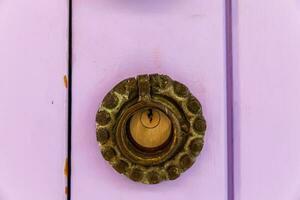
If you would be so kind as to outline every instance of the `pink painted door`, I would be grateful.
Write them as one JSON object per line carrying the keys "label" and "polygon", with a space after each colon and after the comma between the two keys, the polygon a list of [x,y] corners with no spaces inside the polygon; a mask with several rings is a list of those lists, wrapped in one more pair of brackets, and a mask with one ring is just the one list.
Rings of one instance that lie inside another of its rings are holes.
{"label": "pink painted door", "polygon": [[[300,87],[300,5],[299,0],[264,0],[258,1],[242,0],[233,0],[233,49],[234,53],[233,78],[234,110],[234,166],[227,163],[227,140],[226,95],[225,2],[220,0],[192,0],[188,1],[176,0],[153,1],[147,0],[73,0],[73,76],[72,133],[72,200],[93,199],[125,200],[152,199],[159,200],[169,198],[174,200],[191,199],[226,200],[228,188],[234,187],[235,200],[298,200],[300,196],[300,148],[298,144],[299,139]],[[67,144],[67,87],[68,3],[64,1],[28,0],[29,1],[12,0],[0,2],[0,188],[0,200],[53,200],[66,199],[65,191],[66,179],[64,174]],[[143,73],[164,73],[187,85],[191,91],[201,102],[208,125],[204,148],[196,163],[177,180],[156,185],[144,185],[132,182],[125,177],[118,174],[105,162],[100,153],[95,134],[95,116],[98,106],[109,89],[120,80]],[[227,185],[227,166],[234,168],[234,185]]]}
{"label": "pink painted door", "polygon": [[[77,200],[85,199],[94,200],[102,198],[111,200],[128,199],[136,200],[141,199],[154,199],[161,200],[167,198],[175,200],[181,200],[187,198],[195,199],[200,197],[204,199],[221,200],[227,198],[226,125],[225,78],[224,1],[218,0],[204,1],[200,0],[182,1],[122,1],[90,0],[86,1],[74,0],[74,29],[73,98],[72,199]],[[186,84],[202,103],[204,112],[208,125],[204,149],[195,165],[177,180],[156,185],[144,185],[133,182],[115,172],[101,156],[95,134],[95,114],[105,94],[117,83],[123,79],[143,73],[163,73]]]}
{"label": "pink painted door", "polygon": [[299,121],[300,107],[300,27],[300,0],[279,0],[275,1],[269,0],[256,1],[248,0],[239,0],[235,6],[235,43],[234,47],[235,53],[234,75],[235,79],[234,89],[235,93],[235,131],[235,183],[236,199],[247,200],[264,200],[268,199],[277,200],[295,200],[300,199],[300,125]]}
{"label": "pink painted door", "polygon": [[67,6],[66,2],[59,0],[48,1],[44,0],[11,0],[7,1],[0,1],[0,159],[0,200],[52,200],[65,199],[64,190],[65,186],[64,167],[66,155],[67,90],[64,84],[64,77],[67,71]]}

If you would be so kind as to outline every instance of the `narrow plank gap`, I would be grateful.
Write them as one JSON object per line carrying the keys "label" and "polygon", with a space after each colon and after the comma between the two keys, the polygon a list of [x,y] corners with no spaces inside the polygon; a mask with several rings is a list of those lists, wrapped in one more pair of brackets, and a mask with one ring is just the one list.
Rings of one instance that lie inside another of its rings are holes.
{"label": "narrow plank gap", "polygon": [[233,92],[233,49],[232,41],[233,43],[232,30],[232,0],[225,0],[225,12],[226,46],[226,90],[227,112],[227,175],[228,181],[227,179],[228,193],[228,200],[234,200],[234,143],[234,134],[233,129],[234,125]]}
{"label": "narrow plank gap", "polygon": [[67,179],[67,200],[71,200],[71,171],[72,145],[72,15],[72,8],[73,8],[72,4],[72,0],[69,0],[68,15],[68,124],[67,153],[67,164],[68,168]]}

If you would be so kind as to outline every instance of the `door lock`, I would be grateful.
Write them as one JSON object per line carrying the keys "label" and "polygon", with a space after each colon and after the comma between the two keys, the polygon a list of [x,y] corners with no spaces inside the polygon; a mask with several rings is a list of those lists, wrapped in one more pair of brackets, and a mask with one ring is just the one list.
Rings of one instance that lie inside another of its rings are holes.
{"label": "door lock", "polygon": [[118,84],[105,96],[101,105],[96,114],[96,130],[97,140],[101,148],[101,152],[105,160],[109,162],[117,172],[125,175],[134,181],[141,182],[147,184],[155,184],[165,180],[173,180],[179,177],[181,173],[191,167],[203,147],[206,122],[203,116],[201,105],[199,101],[192,95],[186,86],[172,79],[165,75],[152,74],[150,75],[140,75],[135,78],[129,78],[122,81]]}

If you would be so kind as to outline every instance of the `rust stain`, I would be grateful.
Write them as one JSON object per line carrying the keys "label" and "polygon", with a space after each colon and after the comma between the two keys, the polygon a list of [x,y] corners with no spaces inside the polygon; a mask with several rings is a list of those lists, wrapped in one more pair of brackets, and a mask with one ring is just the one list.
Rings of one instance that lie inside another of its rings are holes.
{"label": "rust stain", "polygon": [[67,75],[64,75],[64,84],[65,88],[68,88],[68,80]]}
{"label": "rust stain", "polygon": [[64,190],[66,196],[68,193],[68,187],[66,186]]}
{"label": "rust stain", "polygon": [[[66,158],[64,166],[64,174],[67,178],[69,171],[68,162],[68,158]],[[67,194],[68,196],[68,186],[65,186],[64,191],[66,196]]]}
{"label": "rust stain", "polygon": [[68,159],[65,160],[64,171],[64,175],[67,176],[68,176]]}
{"label": "rust stain", "polygon": [[161,53],[159,48],[155,48],[153,51],[153,60],[155,65],[158,69],[161,68]]}

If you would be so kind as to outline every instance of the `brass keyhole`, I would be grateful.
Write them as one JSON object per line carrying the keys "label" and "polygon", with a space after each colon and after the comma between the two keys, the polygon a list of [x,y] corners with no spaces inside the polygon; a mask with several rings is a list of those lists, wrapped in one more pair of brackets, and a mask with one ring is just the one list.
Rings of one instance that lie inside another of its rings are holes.
{"label": "brass keyhole", "polygon": [[147,115],[150,122],[151,123],[153,119],[153,109],[151,108],[149,109],[148,110]]}
{"label": "brass keyhole", "polygon": [[167,142],[171,134],[171,127],[172,127],[170,119],[161,111],[155,108],[149,108],[145,109],[142,109],[136,112],[133,116],[130,121],[130,133],[132,138],[137,145],[149,150],[153,149],[162,148]]}
{"label": "brass keyhole", "polygon": [[148,129],[153,128],[159,125],[160,121],[160,115],[159,111],[155,109],[155,110],[152,108],[147,108],[149,109],[144,110],[141,115],[140,117],[140,121],[144,127],[148,128],[150,128]]}

